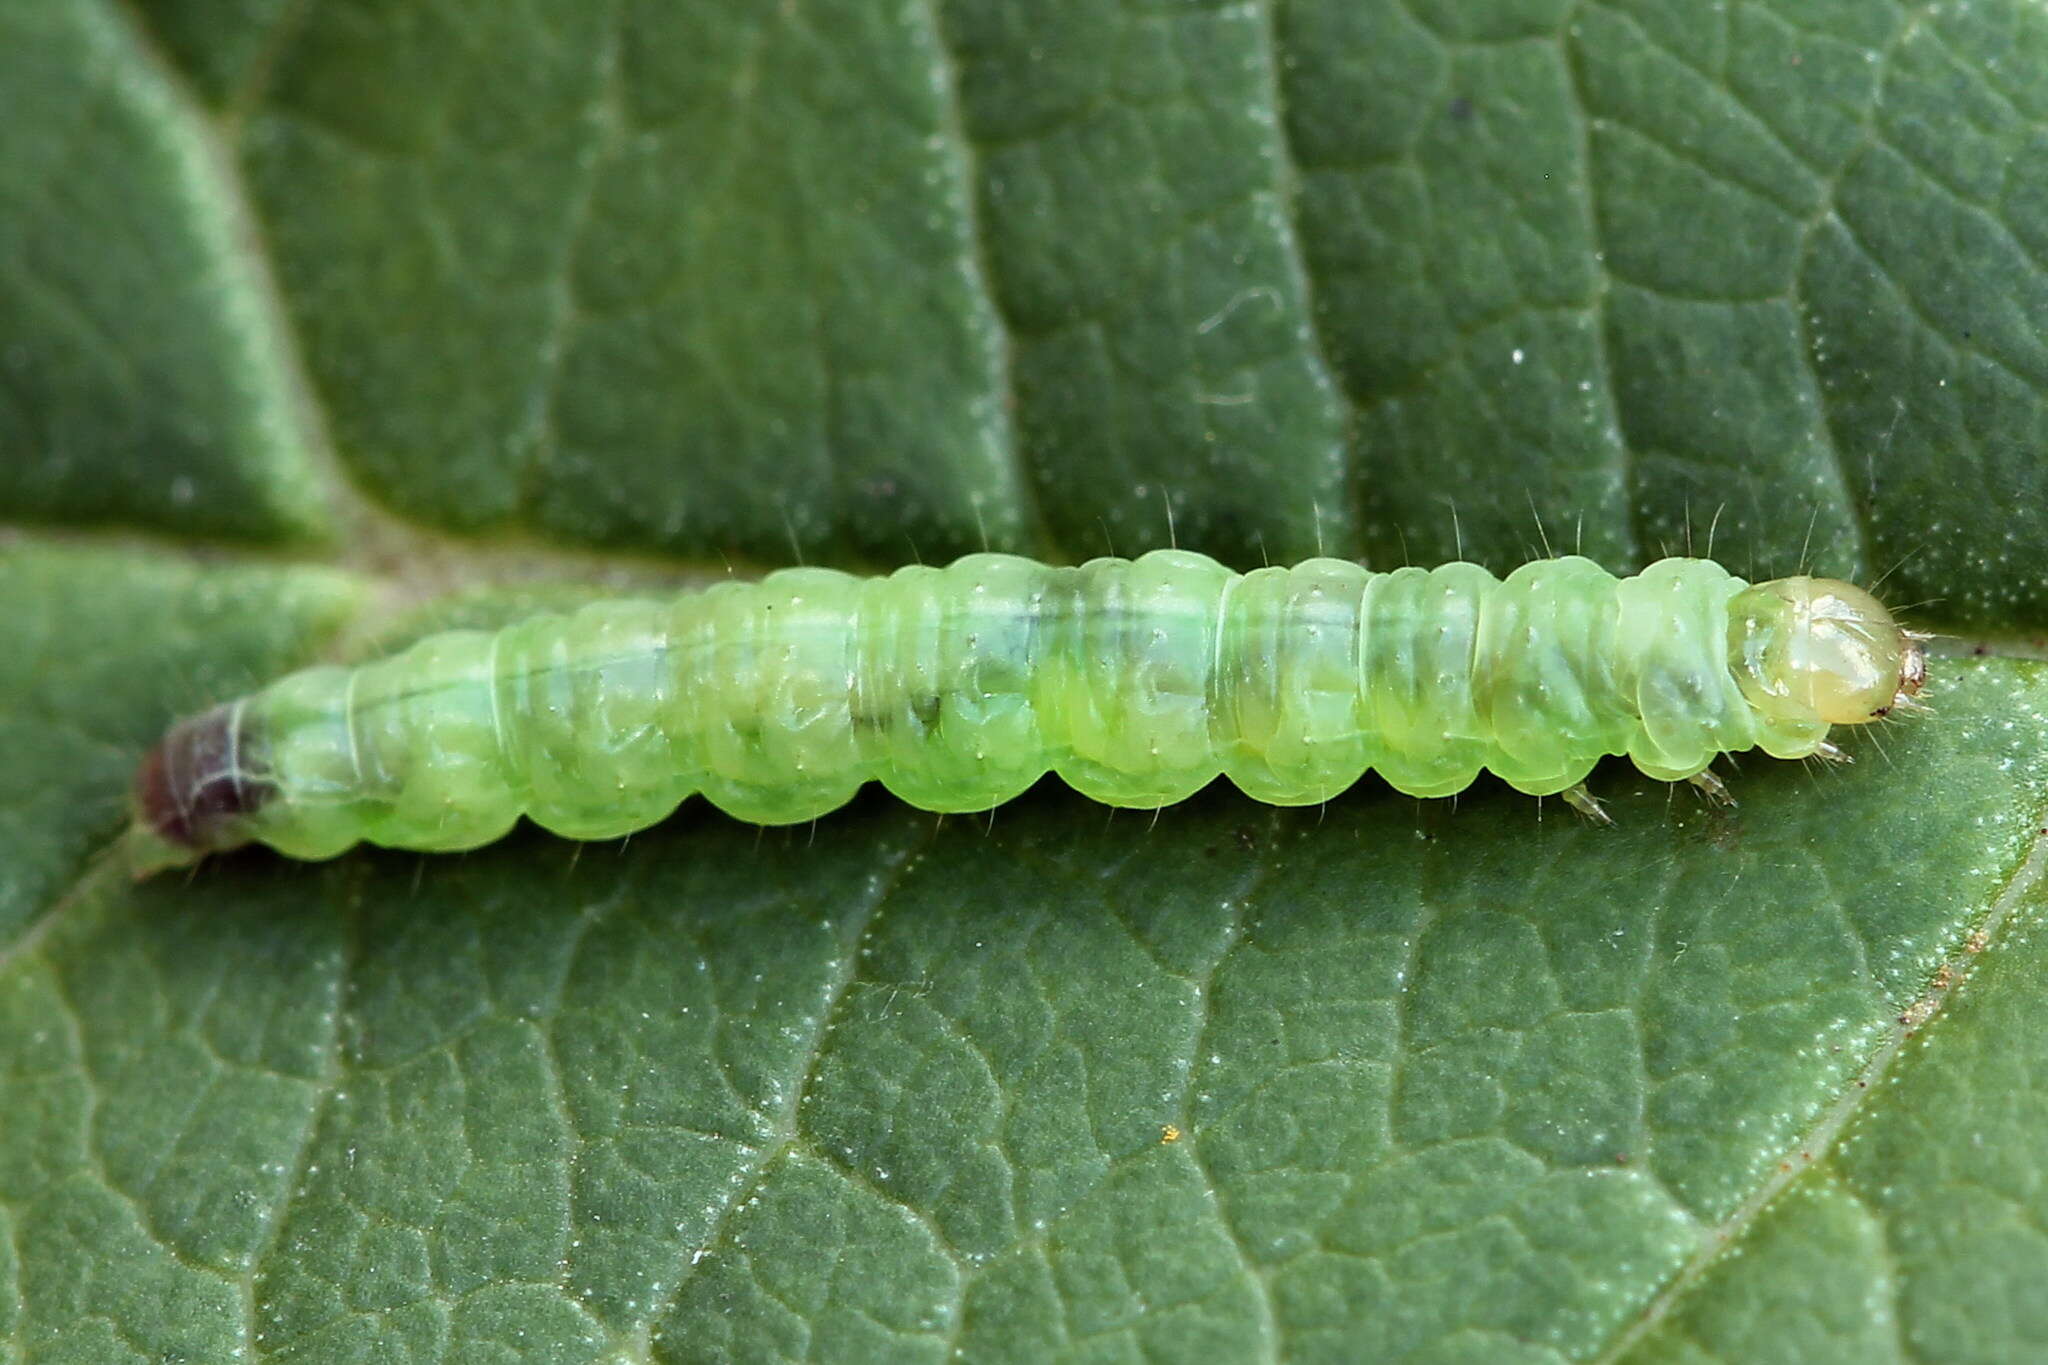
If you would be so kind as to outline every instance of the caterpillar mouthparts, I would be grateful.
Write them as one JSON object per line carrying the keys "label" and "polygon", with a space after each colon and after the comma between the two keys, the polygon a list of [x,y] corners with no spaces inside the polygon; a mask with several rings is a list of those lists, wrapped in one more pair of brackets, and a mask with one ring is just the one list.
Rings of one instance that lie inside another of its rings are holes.
{"label": "caterpillar mouthparts", "polygon": [[1626,754],[1646,775],[1726,795],[1707,767],[1717,755],[1759,748],[1776,757],[1837,756],[1827,732],[1913,708],[1927,676],[1924,648],[1865,590],[1803,575],[1750,585],[1709,560],[1669,558],[1624,579],[1577,555],[1527,564],[1502,580],[1468,562],[1376,573],[1331,558],[1239,575],[1202,555],[1177,550],[1061,568],[994,553],[868,579],[821,569],[790,569],[666,601],[612,600],[487,631],[444,632],[361,668],[313,667],[174,725],[137,770],[129,858],[137,876],[256,841],[298,858],[328,858],[360,842],[431,851],[465,850],[501,837],[521,815],[572,839],[614,838],[661,820],[691,793],[756,824],[802,823],[836,808],[870,779],[929,811],[977,811],[1011,799],[1051,770],[1093,800],[1145,809],[1179,801],[1223,774],[1254,799],[1287,806],[1326,802],[1371,769],[1410,796],[1450,796],[1487,769],[1527,794],[1557,794],[1598,816],[1582,781],[1601,757]]}

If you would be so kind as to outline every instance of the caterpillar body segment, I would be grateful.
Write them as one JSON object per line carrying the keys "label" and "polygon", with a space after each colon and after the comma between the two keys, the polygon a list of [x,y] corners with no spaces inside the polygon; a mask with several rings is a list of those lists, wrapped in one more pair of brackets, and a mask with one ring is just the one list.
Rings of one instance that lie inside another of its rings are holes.
{"label": "caterpillar body segment", "polygon": [[1920,646],[1867,594],[1845,583],[1800,577],[1751,586],[1708,560],[1667,559],[1623,579],[1578,556],[1530,563],[1501,580],[1471,563],[1377,573],[1331,558],[1239,575],[1197,553],[1166,551],[1063,568],[993,553],[874,578],[798,568],[669,600],[612,600],[487,631],[449,631],[363,667],[314,667],[174,726],[138,771],[131,860],[141,873],[254,841],[299,858],[326,858],[361,841],[432,852],[471,848],[499,838],[522,816],[573,839],[613,838],[657,822],[694,793],[743,821],[802,823],[835,809],[871,780],[924,810],[975,812],[1013,798],[1049,770],[1095,801],[1146,809],[1182,800],[1221,774],[1260,801],[1296,806],[1328,801],[1370,770],[1412,796],[1452,795],[1486,769],[1531,795],[1572,792],[1602,757],[1621,754],[1660,780],[1696,778],[1718,754],[1758,748],[1780,758],[1819,752],[1832,725],[1870,721],[1911,698],[1925,676]]}

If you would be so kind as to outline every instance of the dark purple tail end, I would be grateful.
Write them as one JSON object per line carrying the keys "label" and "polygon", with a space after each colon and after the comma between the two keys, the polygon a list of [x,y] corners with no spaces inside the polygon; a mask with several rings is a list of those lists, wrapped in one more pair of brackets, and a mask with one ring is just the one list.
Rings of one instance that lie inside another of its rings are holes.
{"label": "dark purple tail end", "polygon": [[136,827],[131,864],[138,878],[163,867],[192,863],[209,853],[234,848],[250,841],[247,817],[277,795],[275,786],[249,772],[243,760],[246,737],[241,726],[240,706],[224,705],[176,723],[142,760],[133,785],[132,798]]}

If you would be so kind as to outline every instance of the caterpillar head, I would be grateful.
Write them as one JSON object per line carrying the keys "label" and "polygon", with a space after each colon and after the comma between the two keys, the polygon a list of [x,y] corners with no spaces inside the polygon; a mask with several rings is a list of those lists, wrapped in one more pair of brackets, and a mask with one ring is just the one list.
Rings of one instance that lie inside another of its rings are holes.
{"label": "caterpillar head", "polygon": [[1883,605],[1867,591],[1843,581],[1801,575],[1761,583],[1743,590],[1730,602],[1730,648],[1737,679],[1750,704],[1774,719],[1818,721],[1828,724],[1862,724],[1882,719],[1896,709],[1913,707],[1925,680],[1926,660],[1920,637],[1901,628]]}

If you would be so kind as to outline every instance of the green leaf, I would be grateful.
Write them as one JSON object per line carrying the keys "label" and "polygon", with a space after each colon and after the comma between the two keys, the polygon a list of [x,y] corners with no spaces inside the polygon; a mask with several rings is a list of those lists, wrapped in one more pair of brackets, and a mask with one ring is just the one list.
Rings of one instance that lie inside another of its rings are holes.
{"label": "green leaf", "polygon": [[[951,0],[934,7],[544,0],[0,0],[0,713],[0,1361],[1372,1360],[2017,1360],[2048,1350],[2048,1031],[2042,1028],[2048,669],[2032,641],[2047,625],[2048,18],[2028,3],[1282,0],[1251,7]],[[1595,776],[1619,827],[1599,830],[1482,781],[1454,802],[1408,802],[1371,780],[1320,811],[1272,811],[1221,787],[1152,817],[1104,811],[1051,782],[988,818],[933,819],[872,793],[811,829],[755,831],[698,806],[620,845],[577,846],[529,832],[461,858],[360,852],[318,867],[253,852],[133,886],[110,855],[133,762],[168,719],[295,667],[601,590],[662,591],[795,558],[867,569],[994,545],[1066,560],[1177,541],[1245,566],[1315,553],[1508,564],[1573,544],[1620,570],[1689,544],[1757,577],[1805,564],[1870,581],[1958,640],[1935,663],[1936,714],[1861,737],[1846,771],[1743,760],[1726,813],[1610,765]]]}

